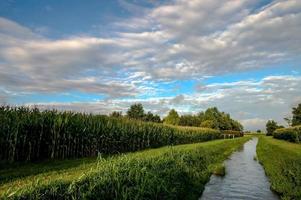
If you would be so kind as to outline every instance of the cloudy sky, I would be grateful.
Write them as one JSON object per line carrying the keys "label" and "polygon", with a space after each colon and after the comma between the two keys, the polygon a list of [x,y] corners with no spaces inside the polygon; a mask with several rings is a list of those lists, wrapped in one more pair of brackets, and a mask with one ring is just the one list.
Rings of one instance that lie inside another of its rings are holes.
{"label": "cloudy sky", "polygon": [[0,103],[16,105],[37,105],[44,107],[99,113],[108,113],[114,110],[125,111],[132,103],[141,102],[145,108],[163,116],[173,107],[181,113],[196,113],[212,106],[217,106],[220,110],[228,112],[248,129],[263,128],[267,119],[274,119],[283,124],[283,117],[289,116],[292,107],[301,102],[301,0],[169,0],[165,1],[157,0],[90,0],[89,3],[79,0],[68,1],[64,0],[0,0]]}

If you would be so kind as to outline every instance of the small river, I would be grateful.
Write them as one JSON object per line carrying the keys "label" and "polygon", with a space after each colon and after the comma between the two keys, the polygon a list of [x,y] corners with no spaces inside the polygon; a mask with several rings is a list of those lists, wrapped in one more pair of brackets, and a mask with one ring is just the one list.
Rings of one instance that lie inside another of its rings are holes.
{"label": "small river", "polygon": [[256,147],[258,140],[256,137],[251,140],[245,143],[242,149],[238,151],[233,153],[229,159],[225,161],[226,173],[225,177],[221,177],[214,175],[212,175],[209,182],[206,184],[205,189],[200,199],[203,200],[240,200],[244,199],[249,200],[272,200],[279,199],[277,195],[273,193],[270,189],[270,184],[262,166],[254,158],[256,155]]}

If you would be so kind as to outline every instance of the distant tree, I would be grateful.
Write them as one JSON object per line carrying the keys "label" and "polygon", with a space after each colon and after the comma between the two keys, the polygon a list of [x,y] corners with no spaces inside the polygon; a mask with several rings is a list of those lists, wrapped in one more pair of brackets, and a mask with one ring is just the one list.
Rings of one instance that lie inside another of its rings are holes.
{"label": "distant tree", "polygon": [[215,126],[214,121],[210,120],[207,120],[203,121],[200,125],[200,127],[209,128],[215,128]]}
{"label": "distant tree", "polygon": [[161,121],[161,120],[160,116],[156,115],[155,115],[149,111],[146,115],[145,113],[143,120],[149,122],[155,122],[160,123]]}
{"label": "distant tree", "polygon": [[201,122],[200,118],[196,115],[184,115],[180,116],[180,118],[179,125],[184,126],[199,126]]}
{"label": "distant tree", "polygon": [[288,126],[292,126],[292,118],[291,117],[287,117],[283,119],[287,122]]}
{"label": "distant tree", "polygon": [[244,128],[243,128],[242,124],[235,120],[231,119],[231,126],[230,130],[241,131],[243,131]]}
{"label": "distant tree", "polygon": [[113,111],[110,115],[112,117],[117,117],[115,118],[122,117],[122,112],[117,111]]}
{"label": "distant tree", "polygon": [[131,105],[127,112],[127,116],[130,118],[134,119],[138,119],[143,120],[145,114],[144,113],[144,109],[142,105],[143,104],[137,103],[139,104],[135,104]]}
{"label": "distant tree", "polygon": [[261,130],[259,129],[255,132],[260,133],[261,133]]}
{"label": "distant tree", "polygon": [[273,120],[268,120],[268,122],[266,124],[266,128],[267,134],[265,135],[269,136],[273,135],[274,131],[278,128],[277,122],[276,122]]}
{"label": "distant tree", "polygon": [[202,121],[201,125],[204,126],[204,124],[202,125],[203,121],[207,127],[208,125],[206,121],[208,120],[212,122],[210,122],[211,128],[222,130],[232,130],[241,131],[243,130],[243,126],[237,121],[231,118],[229,114],[222,112],[221,112],[215,107],[211,107],[213,108],[208,108],[202,116]]}
{"label": "distant tree", "polygon": [[293,108],[292,115],[293,113],[292,122],[292,126],[301,125],[301,103],[299,104],[298,105],[298,106]]}
{"label": "distant tree", "polygon": [[168,115],[164,118],[164,123],[174,125],[178,125],[180,120],[180,118],[176,110],[172,109],[173,110],[170,110]]}
{"label": "distant tree", "polygon": [[162,123],[162,121],[159,115],[154,115],[152,122],[161,123]]}

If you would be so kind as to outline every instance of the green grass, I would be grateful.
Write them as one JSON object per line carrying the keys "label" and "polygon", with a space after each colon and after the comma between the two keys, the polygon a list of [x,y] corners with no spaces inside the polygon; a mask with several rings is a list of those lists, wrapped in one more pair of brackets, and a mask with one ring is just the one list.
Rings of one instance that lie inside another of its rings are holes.
{"label": "green grass", "polygon": [[[115,156],[99,159],[88,159],[60,161],[26,165],[28,166],[13,167],[7,170],[1,169],[1,176],[5,176],[5,181],[2,181],[0,187],[0,198],[6,199],[97,199],[197,199],[201,194],[207,181],[208,181],[213,169],[220,165],[232,152],[243,145],[250,137],[245,137],[229,140],[218,140],[209,142],[185,145],[172,146]],[[12,181],[6,181],[11,177]]]}
{"label": "green grass", "polygon": [[257,146],[257,153],[259,161],[263,164],[265,171],[267,175],[270,179],[271,185],[272,190],[276,192],[280,195],[282,199],[301,199],[301,145],[275,139],[271,137],[261,136],[259,138],[259,142]]}

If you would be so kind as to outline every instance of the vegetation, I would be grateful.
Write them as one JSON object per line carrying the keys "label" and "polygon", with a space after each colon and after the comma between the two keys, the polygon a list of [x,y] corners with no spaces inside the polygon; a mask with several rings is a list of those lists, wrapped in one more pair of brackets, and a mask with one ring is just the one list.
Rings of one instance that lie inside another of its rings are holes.
{"label": "vegetation", "polygon": [[[239,139],[227,140],[219,140],[203,143],[165,147],[141,152],[131,153],[120,156],[114,156],[106,159],[100,158],[95,161],[80,165],[76,165],[69,169],[64,168],[60,170],[51,171],[51,169],[44,173],[30,175],[26,170],[26,176],[4,184],[0,185],[0,194],[3,199],[101,199],[196,199],[200,196],[205,184],[209,179],[212,170],[221,165],[222,161],[227,158],[230,154],[249,139],[245,137]],[[21,175],[26,166],[25,167],[13,168]],[[41,164],[30,164],[32,168],[40,168]],[[5,170],[1,170],[1,174],[6,174]],[[51,163],[45,164],[46,165],[53,167]],[[74,161],[64,161],[65,164]]]}
{"label": "vegetation", "polygon": [[243,126],[237,121],[232,119],[229,114],[222,112],[221,112],[215,107],[211,108],[208,108],[205,112],[201,112],[196,115],[185,115],[179,116],[177,112],[173,109],[171,110],[166,118],[164,118],[164,122],[168,124],[184,126],[191,126],[200,127],[211,128],[221,130],[230,130],[241,131],[243,130]]}
{"label": "vegetation", "polygon": [[171,110],[170,110],[167,116],[167,117],[164,118],[164,123],[174,125],[179,125],[180,118],[177,112],[173,109]]}
{"label": "vegetation", "polygon": [[282,126],[278,126],[276,122],[272,120],[269,120],[266,125],[268,134],[266,135],[273,135],[274,138],[279,139],[286,140],[292,142],[299,143],[301,140],[301,102],[298,106],[293,108],[292,111],[292,118],[284,118],[288,123],[291,126],[287,128],[285,128]]}
{"label": "vegetation", "polygon": [[292,126],[294,126],[301,125],[301,103],[299,104],[298,105],[298,106],[293,108],[292,115],[293,113],[292,122]]}
{"label": "vegetation", "polygon": [[257,146],[257,154],[259,161],[263,164],[265,171],[269,178],[271,183],[271,188],[280,195],[282,199],[301,199],[301,145],[279,140],[274,139],[270,137],[259,136],[259,142]]}
{"label": "vegetation", "polygon": [[134,151],[149,148],[154,148],[169,145],[200,142],[220,138],[220,131],[210,129],[198,128],[179,128],[156,123],[148,123],[137,120],[131,120],[124,118],[120,118],[80,113],[68,112],[60,112],[53,110],[40,111],[36,108],[32,109],[24,107],[11,107],[1,106],[0,111],[0,161],[10,162],[21,161],[30,161],[46,159],[59,159],[74,158],[90,156],[95,156],[100,153],[105,154],[111,154],[123,152]]}
{"label": "vegetation", "polygon": [[276,130],[273,135],[275,137],[273,138],[285,140],[292,142],[298,143],[301,142],[301,124],[300,126],[296,126],[287,128],[281,128]]}
{"label": "vegetation", "polygon": [[160,123],[161,121],[161,120],[160,116],[156,115],[155,115],[149,111],[150,112],[145,113],[144,109],[142,104],[135,104],[131,105],[127,112],[127,117],[131,119],[141,120],[144,121],[149,122],[153,122]]}
{"label": "vegetation", "polygon": [[284,128],[283,126],[279,126],[274,120],[268,120],[268,122],[266,124],[266,131],[267,131],[266,135],[269,136],[273,135],[273,134],[275,130],[280,128]]}

